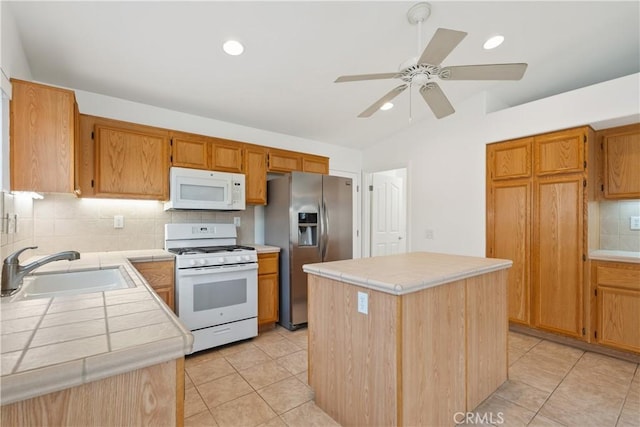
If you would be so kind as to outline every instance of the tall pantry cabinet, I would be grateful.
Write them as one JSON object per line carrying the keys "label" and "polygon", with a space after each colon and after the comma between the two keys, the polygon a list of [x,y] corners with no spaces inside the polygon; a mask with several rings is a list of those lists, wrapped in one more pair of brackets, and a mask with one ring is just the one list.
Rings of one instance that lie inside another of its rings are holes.
{"label": "tall pantry cabinet", "polygon": [[510,259],[515,262],[509,273],[509,315],[510,321],[578,338],[585,338],[585,281],[587,245],[587,199],[594,191],[587,192],[589,184],[594,185],[594,179],[587,176],[593,173],[593,130],[588,126],[487,145],[487,256]]}

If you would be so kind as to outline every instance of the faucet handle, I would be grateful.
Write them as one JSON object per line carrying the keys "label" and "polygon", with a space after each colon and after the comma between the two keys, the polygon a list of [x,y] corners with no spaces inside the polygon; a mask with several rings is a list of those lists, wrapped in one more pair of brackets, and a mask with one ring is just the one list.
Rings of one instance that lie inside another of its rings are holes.
{"label": "faucet handle", "polygon": [[19,260],[18,259],[21,253],[27,250],[32,249],[36,249],[39,247],[37,246],[34,246],[30,247],[26,247],[19,250],[11,254],[5,258],[4,263],[5,264],[19,264]]}

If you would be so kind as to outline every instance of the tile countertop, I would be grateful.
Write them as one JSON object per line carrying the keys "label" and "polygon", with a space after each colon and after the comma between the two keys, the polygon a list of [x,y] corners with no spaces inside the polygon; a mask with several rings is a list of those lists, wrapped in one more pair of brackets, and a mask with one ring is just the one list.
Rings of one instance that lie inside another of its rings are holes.
{"label": "tile countertop", "polygon": [[[153,291],[129,261],[173,260],[173,255],[162,250],[142,250],[117,252],[83,253],[79,260],[54,262],[38,268],[36,272],[72,271],[100,268],[120,268],[131,287],[126,289],[9,302],[12,297],[4,297],[0,303],[1,358],[0,401],[2,405],[49,393],[182,357],[191,352],[193,341],[191,333]],[[23,264],[40,258],[34,256]]]}
{"label": "tile countertop", "polygon": [[252,247],[255,248],[258,254],[267,253],[271,253],[280,252],[281,248],[273,246],[257,244],[247,244],[246,246]]}
{"label": "tile countertop", "polygon": [[596,250],[589,253],[589,258],[592,260],[598,260],[618,262],[640,263],[640,252],[625,251],[615,250]]}
{"label": "tile countertop", "polygon": [[430,287],[437,286],[454,281],[512,267],[512,260],[464,256],[422,252],[413,252],[404,254],[347,260],[304,265],[303,270],[308,273],[396,295],[406,294]]}

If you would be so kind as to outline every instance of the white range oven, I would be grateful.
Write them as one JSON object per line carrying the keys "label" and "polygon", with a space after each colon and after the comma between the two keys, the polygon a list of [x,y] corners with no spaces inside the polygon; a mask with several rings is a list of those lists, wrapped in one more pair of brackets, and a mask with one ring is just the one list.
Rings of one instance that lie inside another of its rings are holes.
{"label": "white range oven", "polygon": [[253,248],[236,245],[236,230],[234,224],[165,224],[165,249],[176,255],[175,284],[175,304],[178,317],[191,331],[194,337],[193,352],[210,348],[240,340],[257,336],[257,251]]}

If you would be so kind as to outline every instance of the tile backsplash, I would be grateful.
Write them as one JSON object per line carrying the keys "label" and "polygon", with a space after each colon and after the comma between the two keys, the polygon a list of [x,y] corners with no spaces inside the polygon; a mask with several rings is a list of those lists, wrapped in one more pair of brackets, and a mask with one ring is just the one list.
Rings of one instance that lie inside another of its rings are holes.
{"label": "tile backsplash", "polygon": [[[67,250],[77,250],[81,252],[111,251],[164,248],[164,225],[168,223],[207,222],[233,223],[234,217],[240,217],[241,225],[238,229],[238,243],[252,243],[254,239],[254,208],[249,205],[245,211],[233,212],[191,211],[164,211],[162,202],[152,201],[78,198],[70,194],[49,193],[44,195],[44,199],[29,201],[31,212],[21,205],[18,217],[18,227],[19,233],[14,235],[11,244],[4,242],[12,234],[3,237],[3,256],[21,247],[34,245],[39,247],[31,255],[52,253]],[[118,229],[114,228],[114,215],[122,215],[124,219],[124,228]],[[13,199],[15,210],[18,196],[7,195]]]}
{"label": "tile backsplash", "polygon": [[640,231],[630,229],[630,218],[633,216],[640,216],[640,200],[626,200],[624,201],[604,201],[599,203],[600,233],[600,249],[615,250],[632,251],[636,252],[640,251]]}

